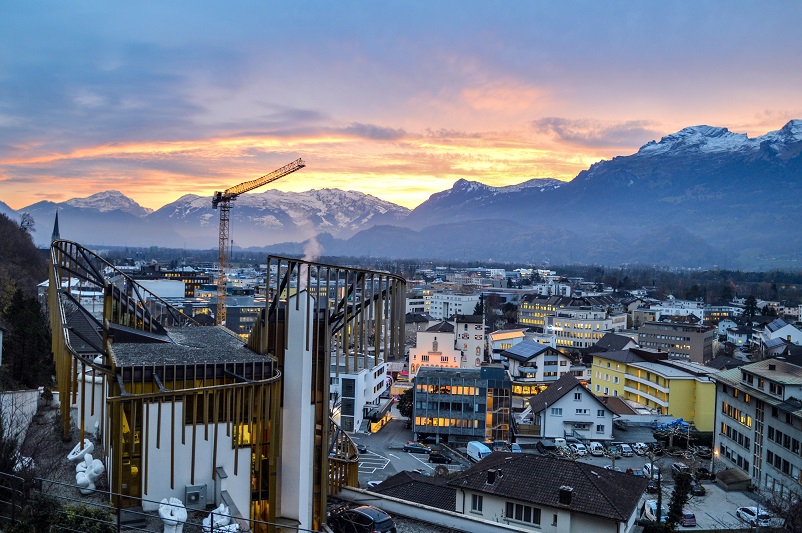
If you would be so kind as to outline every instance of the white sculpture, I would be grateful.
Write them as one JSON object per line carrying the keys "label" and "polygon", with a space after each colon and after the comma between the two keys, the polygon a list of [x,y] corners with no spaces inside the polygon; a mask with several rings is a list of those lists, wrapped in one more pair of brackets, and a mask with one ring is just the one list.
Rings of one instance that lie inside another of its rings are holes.
{"label": "white sculpture", "polygon": [[204,533],[217,532],[235,533],[235,532],[239,531],[239,525],[235,523],[231,523],[230,510],[225,504],[221,503],[207,518],[203,519],[202,526]]}
{"label": "white sculpture", "polygon": [[91,454],[86,454],[83,461],[76,466],[76,484],[79,488],[80,494],[87,495],[96,489],[96,482],[105,471],[105,467],[100,459],[93,459]]}
{"label": "white sculpture", "polygon": [[72,462],[77,462],[83,460],[85,455],[94,452],[94,444],[88,439],[84,439],[83,442],[79,442],[71,451],[68,455],[67,459]]}
{"label": "white sculpture", "polygon": [[184,524],[188,516],[187,511],[182,501],[172,496],[170,499],[164,498],[159,507],[159,515],[164,524],[164,533],[182,533]]}

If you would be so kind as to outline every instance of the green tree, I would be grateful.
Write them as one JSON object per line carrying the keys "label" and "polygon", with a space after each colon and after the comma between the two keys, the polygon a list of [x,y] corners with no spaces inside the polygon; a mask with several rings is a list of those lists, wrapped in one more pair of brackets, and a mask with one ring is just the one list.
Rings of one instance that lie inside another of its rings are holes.
{"label": "green tree", "polygon": [[674,489],[669,503],[668,514],[666,525],[670,531],[674,531],[681,520],[683,508],[687,505],[689,498],[691,486],[691,478],[690,474],[684,473],[676,475]]}
{"label": "green tree", "polygon": [[51,339],[47,320],[36,298],[24,296],[22,290],[16,289],[10,303],[3,316],[8,332],[3,338],[3,366],[7,374],[3,376],[6,381],[5,386],[12,386],[16,384],[31,388],[51,384],[53,365],[51,354]]}
{"label": "green tree", "polygon": [[399,399],[398,406],[399,413],[403,416],[407,418],[411,418],[413,414],[414,402],[414,391],[413,387],[410,387],[401,394]]}
{"label": "green tree", "polygon": [[758,310],[756,298],[752,294],[746,298],[744,308],[744,316],[750,320],[756,315]]}
{"label": "green tree", "polygon": [[473,315],[477,315],[480,316],[484,313],[482,299],[480,299],[477,303],[473,311]]}
{"label": "green tree", "polygon": [[66,507],[65,518],[58,524],[69,531],[81,531],[87,533],[115,533],[117,530],[115,526],[115,521],[112,512],[106,509],[82,504]]}

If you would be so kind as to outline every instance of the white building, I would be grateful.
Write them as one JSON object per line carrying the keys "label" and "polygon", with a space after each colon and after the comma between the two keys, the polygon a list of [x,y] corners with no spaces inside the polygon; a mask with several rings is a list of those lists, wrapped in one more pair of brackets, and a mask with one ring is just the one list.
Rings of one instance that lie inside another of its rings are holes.
{"label": "white building", "polygon": [[548,438],[572,436],[593,441],[611,440],[614,414],[610,408],[585,387],[571,373],[566,373],[542,392],[529,399],[529,407],[521,414],[521,422],[533,424],[535,431],[526,431],[527,435]]}
{"label": "white building", "polygon": [[451,292],[440,292],[431,294],[430,308],[428,312],[434,319],[445,320],[456,314],[467,315],[472,315],[476,307],[480,300],[480,294],[463,294]]}
{"label": "white building", "polygon": [[[387,372],[386,363],[380,359],[377,365],[372,365],[373,357],[367,356],[368,365],[365,367],[363,358],[356,358],[358,368],[346,368],[344,362],[340,364],[339,373],[335,364],[332,364],[330,376],[330,402],[335,406],[339,403],[339,411],[335,410],[335,414],[339,414],[340,427],[346,431],[355,431],[371,429],[369,423],[381,423],[387,413],[390,403],[379,398],[387,391]],[[332,361],[336,361],[336,357],[332,357]]]}
{"label": "white building", "polygon": [[567,307],[556,311],[555,315],[545,317],[546,332],[555,334],[557,347],[568,349],[586,348],[594,345],[608,332],[616,332],[626,329],[627,319],[625,314],[608,313],[603,310],[581,307]]}

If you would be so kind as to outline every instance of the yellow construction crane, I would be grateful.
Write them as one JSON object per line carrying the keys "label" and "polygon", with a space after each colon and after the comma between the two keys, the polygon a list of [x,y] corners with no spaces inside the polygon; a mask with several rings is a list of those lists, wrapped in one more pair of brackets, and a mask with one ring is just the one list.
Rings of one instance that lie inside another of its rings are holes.
{"label": "yellow construction crane", "polygon": [[228,264],[229,248],[229,232],[231,201],[236,199],[239,195],[275,181],[304,167],[305,164],[301,158],[257,179],[245,182],[220,192],[215,192],[212,201],[212,207],[220,210],[218,272],[217,289],[218,295],[217,302],[216,325],[224,325],[226,318],[226,273]]}

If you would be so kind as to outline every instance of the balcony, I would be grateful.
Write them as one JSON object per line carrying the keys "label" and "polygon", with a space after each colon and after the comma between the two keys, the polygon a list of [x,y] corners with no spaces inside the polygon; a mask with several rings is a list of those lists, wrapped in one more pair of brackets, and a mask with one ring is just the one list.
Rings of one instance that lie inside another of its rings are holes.
{"label": "balcony", "polygon": [[665,408],[669,407],[668,406],[668,402],[660,399],[647,393],[644,391],[635,389],[625,385],[624,390],[628,393],[646,398],[659,405]]}

